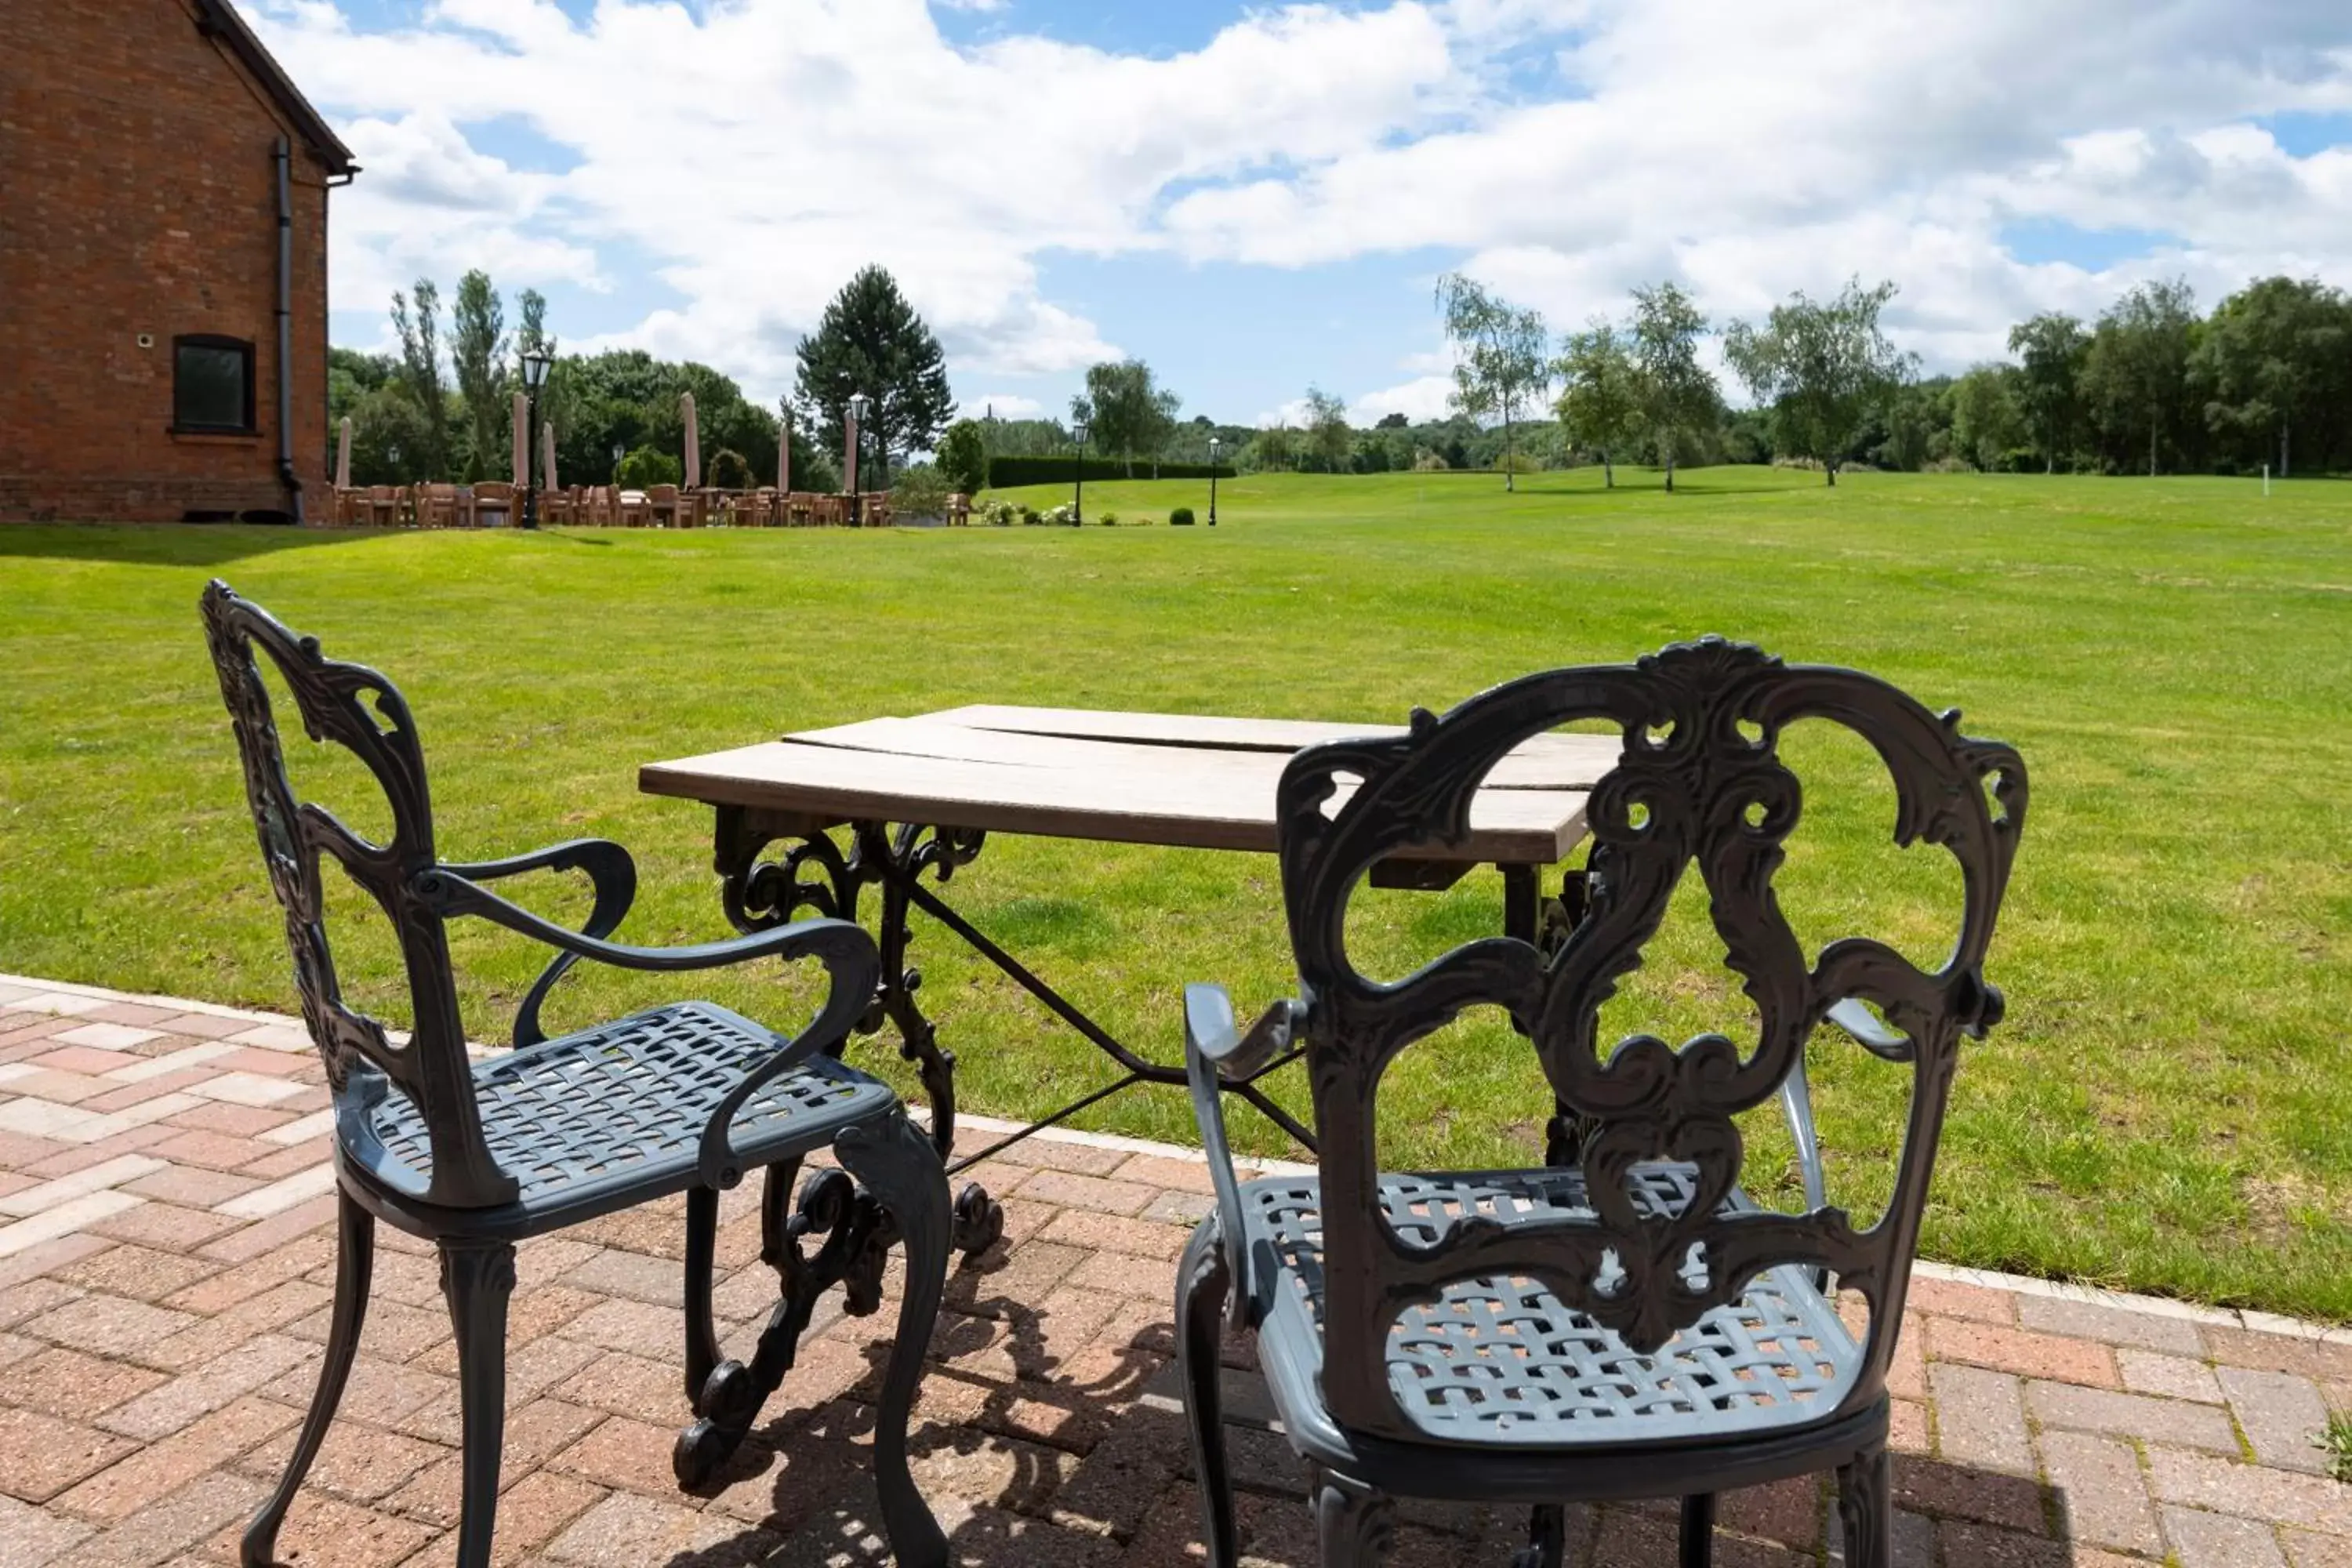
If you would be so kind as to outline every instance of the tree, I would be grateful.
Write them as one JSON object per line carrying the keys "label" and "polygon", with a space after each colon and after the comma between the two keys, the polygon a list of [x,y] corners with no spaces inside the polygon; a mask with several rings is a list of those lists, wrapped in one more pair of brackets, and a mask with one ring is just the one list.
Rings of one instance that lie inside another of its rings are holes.
{"label": "tree", "polygon": [[1271,471],[1289,468],[1293,460],[1293,433],[1284,421],[1277,420],[1274,425],[1258,430],[1241,455],[1240,467],[1249,471]]}
{"label": "tree", "polygon": [[2026,439],[2026,419],[2019,393],[2025,373],[2006,364],[1979,364],[1956,381],[1952,392],[1952,438],[1957,451],[1980,471],[1990,471],[2002,465],[2003,456]]}
{"label": "tree", "polygon": [[1571,333],[1563,341],[1563,353],[1553,367],[1564,388],[1554,405],[1566,438],[1571,445],[1598,452],[1604,465],[1604,487],[1613,489],[1613,457],[1635,437],[1641,416],[1637,370],[1627,341],[1610,321],[1596,318],[1584,331]]}
{"label": "tree", "polygon": [[979,492],[987,483],[988,454],[982,430],[977,420],[958,419],[948,426],[936,452],[937,468],[952,490],[970,495]]}
{"label": "tree", "polygon": [[1072,399],[1072,418],[1090,423],[1090,443],[1107,452],[1118,452],[1125,459],[1129,478],[1139,454],[1156,460],[1173,433],[1181,399],[1173,392],[1156,386],[1149,365],[1139,360],[1097,363],[1087,370],[1085,393]]}
{"label": "tree", "polygon": [[509,454],[510,413],[508,404],[508,368],[505,363],[509,344],[505,331],[503,305],[487,273],[475,268],[462,276],[451,309],[451,355],[458,390],[465,402],[469,437],[466,468],[468,478],[478,479],[497,472]]}
{"label": "tree", "polygon": [[884,268],[869,265],[857,272],[826,307],[816,331],[803,338],[798,349],[797,394],[834,432],[840,430],[851,395],[863,392],[872,400],[864,426],[878,455],[877,489],[888,486],[891,454],[933,449],[955,412],[940,343]]}
{"label": "tree", "polygon": [[2015,390],[2021,414],[2032,430],[2045,463],[2045,473],[2053,472],[2061,451],[2067,449],[2081,419],[2081,373],[2090,340],[2079,321],[2072,316],[2053,312],[2041,314],[2011,329],[2008,341],[2009,350],[2021,356],[2021,375]]}
{"label": "tree", "polygon": [[1898,289],[1890,280],[1864,289],[1854,277],[1831,301],[1816,302],[1799,290],[1773,309],[1763,328],[1735,321],[1726,334],[1726,357],[1757,400],[1773,409],[1777,447],[1821,461],[1830,487],[1867,417],[1885,409],[1894,393],[1914,374],[1917,358],[1891,345],[1879,328],[1880,312]]}
{"label": "tree", "polygon": [[1636,313],[1632,333],[1641,416],[1659,447],[1668,493],[1673,491],[1676,447],[1683,435],[1705,426],[1721,405],[1714,378],[1696,359],[1696,342],[1709,330],[1706,320],[1677,285],[1670,281],[1635,289]]}
{"label": "tree", "polygon": [[1504,428],[1506,489],[1514,489],[1513,426],[1521,405],[1547,385],[1549,336],[1540,314],[1532,310],[1514,306],[1459,272],[1443,275],[1436,285],[1436,301],[1447,337],[1456,347],[1454,405],[1475,420],[1499,416]]}
{"label": "tree", "polygon": [[1410,422],[1402,412],[1392,412],[1382,416],[1376,424],[1374,428],[1382,430],[1408,428]]}
{"label": "tree", "polygon": [[393,297],[392,318],[401,347],[401,381],[420,412],[419,430],[426,445],[409,458],[417,473],[428,479],[440,479],[450,472],[446,390],[441,375],[437,287],[428,279],[418,279],[413,286],[414,312],[409,299],[396,289]]}
{"label": "tree", "polygon": [[2276,469],[2281,478],[2289,475],[2295,432],[2332,413],[2344,390],[2347,340],[2352,340],[2352,307],[2343,294],[2315,280],[2275,277],[2260,280],[2223,300],[2214,312],[2196,354],[2197,379],[2212,395],[2204,407],[2208,423],[2216,430],[2245,433],[2263,447],[2275,437]]}
{"label": "tree", "polygon": [[1353,449],[1353,434],[1347,421],[1345,403],[1339,398],[1311,385],[1307,393],[1306,443],[1307,450],[1322,466],[1324,472],[1341,473],[1349,471]]}
{"label": "tree", "polygon": [[2159,469],[2161,447],[2167,435],[2181,436],[2188,425],[2189,371],[2198,329],[2191,290],[2184,279],[2137,285],[2099,319],[2084,364],[2083,383],[2104,432],[2112,437],[2132,437],[2146,433],[2147,472],[2152,478]]}

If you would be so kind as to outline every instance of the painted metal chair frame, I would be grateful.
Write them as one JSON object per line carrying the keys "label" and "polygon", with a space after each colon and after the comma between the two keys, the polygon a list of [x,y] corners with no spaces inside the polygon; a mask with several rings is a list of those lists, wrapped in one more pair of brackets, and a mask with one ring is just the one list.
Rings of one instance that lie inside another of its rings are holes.
{"label": "painted metal chair frame", "polygon": [[[1236,1536],[1219,1412],[1218,1346],[1226,1326],[1251,1330],[1290,1445],[1306,1458],[1326,1564],[1371,1561],[1389,1540],[1391,1494],[1533,1505],[1524,1568],[1557,1568],[1567,1502],[1679,1495],[1685,1568],[1709,1562],[1716,1492],[1834,1467],[1848,1568],[1890,1568],[1887,1371],[1959,1043],[1998,1022],[2002,1002],[1981,973],[2028,802],[2021,760],[1874,679],[1844,669],[1786,666],[1751,647],[1710,638],[1622,666],[1560,669],[1489,689],[1438,719],[1417,710],[1406,736],[1330,742],[1298,753],[1278,788],[1283,886],[1301,990],[1243,1031],[1218,987],[1187,988],[1187,1064],[1218,1204],[1192,1237],[1177,1285],[1180,1353],[1213,1568],[1235,1563]],[[1592,719],[1622,727],[1622,761],[1591,791],[1588,908],[1549,950],[1505,936],[1469,942],[1391,984],[1358,973],[1343,940],[1348,901],[1376,863],[1404,846],[1460,838],[1477,783],[1514,744],[1554,726]],[[1875,940],[1843,938],[1808,959],[1771,888],[1801,796],[1776,749],[1786,725],[1811,718],[1844,727],[1873,745],[1895,785],[1895,842],[1938,845],[1959,863],[1965,900],[1954,952],[1930,973]],[[1374,1106],[1381,1074],[1402,1049],[1478,1005],[1499,1006],[1534,1046],[1561,1110],[1582,1123],[1580,1151],[1559,1169],[1398,1176],[1377,1169]],[[1597,1052],[1598,1012],[1656,931],[1685,869],[1695,861],[1710,895],[1712,920],[1760,1021],[1753,1048],[1706,1033],[1675,1048],[1644,1033]],[[1911,1074],[1909,1110],[1891,1194],[1868,1229],[1828,1205],[1802,1069],[1806,1044],[1825,1021]],[[1319,1147],[1318,1177],[1236,1180],[1217,1090],[1297,1043],[1306,1047]],[[1796,1131],[1810,1212],[1783,1214],[1742,1194],[1739,1115],[1779,1096]],[[1849,1331],[1836,1298],[1865,1300],[1867,1329]]]}
{"label": "painted metal chair frame", "polygon": [[[458,1568],[489,1564],[502,1441],[507,1310],[518,1240],[682,1192],[688,1196],[684,1384],[699,1418],[681,1435],[675,1460],[682,1484],[705,1480],[739,1445],[785,1373],[820,1294],[844,1282],[851,1312],[877,1310],[887,1248],[905,1247],[906,1286],[879,1401],[874,1460],[885,1526],[901,1563],[944,1564],[946,1542],[907,1470],[906,1428],[948,1268],[950,1210],[940,1158],[887,1086],[840,1063],[840,1047],[874,994],[880,965],[873,941],[849,921],[812,919],[719,943],[650,949],[607,941],[635,897],[635,863],[617,843],[581,839],[497,861],[460,865],[436,857],[422,748],[405,700],[383,675],[337,661],[215,580],[203,594],[203,614],[272,889],[283,908],[300,1006],[331,1083],[341,1219],[332,1328],[317,1391],[284,1476],[243,1536],[245,1568],[266,1568],[288,1508],[323,1442],[352,1368],[368,1302],[377,1218],[436,1243],[457,1346],[464,1432]],[[766,958],[821,962],[830,986],[810,1024],[788,1037],[706,1003],[678,1003],[550,1040],[539,1016],[551,988],[581,959],[634,970],[679,973]],[[519,1008],[511,1053],[469,1059],[445,929],[451,916],[478,916],[557,950]],[[719,1194],[755,1166],[766,1169],[762,1257],[780,1272],[781,1298],[751,1364],[721,1360],[710,1306]],[[326,931],[320,857],[331,858],[389,918],[404,958],[415,1027],[404,1043],[343,1000]],[[391,805],[391,840],[376,845],[293,792],[257,654],[265,656],[314,741],[343,746],[369,769]],[[574,932],[491,893],[483,883],[537,869],[585,871],[595,891],[590,918]],[[803,1155],[830,1146],[845,1170],[816,1173],[792,1213],[783,1198]]]}

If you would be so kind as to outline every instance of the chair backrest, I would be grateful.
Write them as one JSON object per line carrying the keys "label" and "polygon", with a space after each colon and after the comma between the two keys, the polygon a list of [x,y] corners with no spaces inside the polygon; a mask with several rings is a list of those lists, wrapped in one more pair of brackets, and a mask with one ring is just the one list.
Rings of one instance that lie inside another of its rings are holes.
{"label": "chair backrest", "polygon": [[[394,1085],[416,1105],[427,1126],[431,1150],[430,1184],[408,1195],[453,1207],[484,1207],[509,1201],[519,1189],[489,1153],[480,1126],[443,920],[413,893],[414,879],[437,865],[424,758],[406,703],[386,678],[367,668],[327,659],[314,638],[299,636],[215,579],[201,596],[208,643],[241,757],[246,787],[271,888],[282,908],[302,1012],[326,1068],[339,1110],[363,1111]],[[379,1022],[344,1003],[326,930],[320,854],[330,856],[383,911],[401,943],[415,1022],[410,1040],[395,1046]],[[312,739],[347,748],[373,774],[389,803],[393,826],[389,843],[372,844],[322,805],[296,799],[256,650],[268,658]],[[365,1119],[346,1114],[339,1137]]]}
{"label": "chair backrest", "polygon": [[[1322,1184],[1326,1399],[1341,1423],[1376,1435],[1419,1436],[1386,1373],[1391,1330],[1402,1312],[1459,1280],[1530,1279],[1646,1354],[1779,1264],[1827,1269],[1869,1301],[1869,1330],[1841,1412],[1874,1400],[1883,1390],[1959,1040],[1997,1022],[2001,1002],[1981,973],[2025,811],[2028,784],[2020,757],[2005,744],[1971,739],[1888,684],[1846,669],[1785,665],[1752,647],[1711,638],[1623,665],[1557,669],[1488,689],[1438,719],[1417,710],[1406,735],[1334,742],[1303,751],[1286,767],[1277,794],[1285,900],[1299,974]],[[1526,942],[1500,936],[1468,942],[1392,984],[1370,981],[1351,965],[1344,938],[1348,903],[1374,864],[1408,847],[1462,842],[1480,780],[1521,741],[1576,721],[1606,721],[1624,734],[1619,762],[1591,791],[1587,911],[1548,956]],[[1592,1125],[1580,1157],[1591,1210],[1512,1220],[1467,1215],[1427,1247],[1399,1237],[1379,1209],[1375,1105],[1381,1076],[1398,1053],[1475,1005],[1499,1005],[1531,1040],[1553,1093]],[[1958,941],[1943,967],[1926,973],[1884,942],[1847,937],[1807,956],[1781,912],[1771,885],[1800,810],[1801,785],[1777,754],[1783,728],[1806,718],[1843,725],[1875,748],[1895,786],[1895,841],[1939,845],[1958,860],[1965,895]],[[1842,1210],[1719,1212],[1744,1163],[1737,1115],[1773,1098],[1832,1005],[1855,997],[1874,1005],[1904,1039],[1873,1050],[1912,1067],[1910,1110],[1891,1194],[1877,1224],[1857,1231]],[[1641,960],[1686,868],[1696,861],[1710,898],[1712,921],[1760,1022],[1751,1054],[1721,1034],[1700,1034],[1677,1048],[1649,1033],[1627,1036],[1603,1058],[1596,1049],[1600,1007]],[[1659,1198],[1659,1162],[1685,1165],[1680,1205]]]}

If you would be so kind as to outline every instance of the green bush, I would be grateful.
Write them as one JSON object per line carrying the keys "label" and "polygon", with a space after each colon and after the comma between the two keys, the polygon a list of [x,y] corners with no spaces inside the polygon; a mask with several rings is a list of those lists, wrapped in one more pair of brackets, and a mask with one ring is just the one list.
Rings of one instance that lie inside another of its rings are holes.
{"label": "green bush", "polygon": [[1114,511],[1105,510],[1098,514],[1098,523],[1102,526],[1117,526],[1118,522],[1118,514]]}
{"label": "green bush", "polygon": [[1181,506],[1171,510],[1169,518],[1170,524],[1175,526],[1189,526],[1194,523],[1194,515],[1191,508]]}
{"label": "green bush", "polygon": [[893,476],[889,504],[893,514],[904,518],[933,518],[945,516],[952,489],[947,479],[933,463],[915,463]]}
{"label": "green bush", "polygon": [[969,495],[978,493],[987,483],[989,465],[982,431],[977,421],[959,419],[948,426],[936,455],[937,465],[954,490]]}
{"label": "green bush", "polygon": [[[1026,485],[1075,483],[1078,473],[1078,460],[1071,457],[1024,457],[1004,456],[990,459],[987,468],[987,483],[992,488],[1009,488]],[[1086,460],[1085,478],[1091,479],[1125,479],[1129,478],[1191,479],[1232,478],[1235,471],[1231,465],[1161,462],[1155,467],[1139,463],[1135,475],[1130,475],[1124,460],[1092,458]]]}
{"label": "green bush", "polygon": [[647,447],[641,447],[625,455],[615,472],[615,482],[623,489],[643,489],[656,485],[679,483],[682,478],[682,464],[680,459],[666,452]]}
{"label": "green bush", "polygon": [[742,455],[731,449],[720,448],[710,459],[707,478],[708,483],[714,488],[728,489],[751,489],[755,484],[750,464]]}
{"label": "green bush", "polygon": [[1008,527],[1014,522],[1023,510],[1007,501],[1001,500],[989,503],[979,509],[986,523],[992,527]]}

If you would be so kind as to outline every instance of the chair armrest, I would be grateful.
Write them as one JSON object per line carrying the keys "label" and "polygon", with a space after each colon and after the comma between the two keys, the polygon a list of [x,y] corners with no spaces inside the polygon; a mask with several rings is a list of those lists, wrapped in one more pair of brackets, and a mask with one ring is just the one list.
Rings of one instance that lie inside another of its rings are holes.
{"label": "chair armrest", "polygon": [[743,1177],[743,1162],[732,1146],[730,1135],[733,1120],[744,1105],[776,1079],[820,1055],[838,1055],[842,1043],[872,1003],[880,977],[880,957],[873,940],[855,922],[835,920],[814,920],[782,928],[801,932],[788,957],[817,956],[827,968],[830,984],[825,1001],[811,1023],[729,1092],[706,1122],[698,1148],[698,1176],[702,1184],[716,1189],[734,1188]]}
{"label": "chair armrest", "polygon": [[[577,839],[499,860],[471,863],[444,863],[442,870],[471,881],[485,881],[540,869],[557,871],[583,870],[589,875],[595,898],[582,934],[599,939],[608,937],[631,908],[637,885],[634,861],[623,845],[602,839]],[[582,955],[560,951],[541,974],[517,1010],[511,1043],[520,1048],[545,1038],[539,1016],[546,994]]]}
{"label": "chair armrest", "polygon": [[1860,999],[1849,997],[1833,1004],[1825,1011],[1825,1019],[1871,1052],[1889,1060],[1904,1062],[1913,1060],[1914,1049],[1909,1037],[1885,1025]]}
{"label": "chair armrest", "polygon": [[1233,1165],[1221,1104],[1222,1080],[1227,1076],[1245,1079],[1288,1047],[1298,1020],[1299,1004],[1286,999],[1271,1005],[1244,1036],[1238,1030],[1230,997],[1222,986],[1195,983],[1185,987],[1185,1060],[1189,1089],[1216,1197],[1221,1245],[1233,1282],[1228,1299],[1228,1321],[1238,1325],[1251,1289],[1237,1177]]}
{"label": "chair armrest", "polygon": [[794,958],[817,952],[820,944],[813,944],[813,933],[849,922],[809,919],[721,942],[664,947],[646,947],[612,942],[556,924],[488,891],[450,867],[442,866],[417,874],[411,890],[435,912],[445,917],[469,915],[487,920],[566,952],[615,967],[649,972],[678,972],[717,968],[763,957]]}

